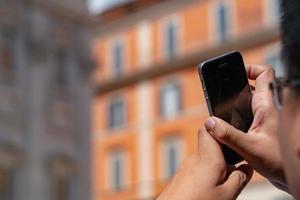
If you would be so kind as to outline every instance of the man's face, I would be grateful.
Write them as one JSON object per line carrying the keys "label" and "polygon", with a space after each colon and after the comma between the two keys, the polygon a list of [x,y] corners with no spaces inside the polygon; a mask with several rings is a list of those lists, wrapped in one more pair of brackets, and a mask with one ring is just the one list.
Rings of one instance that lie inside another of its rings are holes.
{"label": "man's face", "polygon": [[289,190],[290,190],[296,199],[300,199],[300,105],[299,101],[300,96],[296,96],[294,92],[290,88],[285,88],[283,95],[283,107],[280,113],[279,122],[279,129],[278,136],[280,144],[285,174],[287,178]]}

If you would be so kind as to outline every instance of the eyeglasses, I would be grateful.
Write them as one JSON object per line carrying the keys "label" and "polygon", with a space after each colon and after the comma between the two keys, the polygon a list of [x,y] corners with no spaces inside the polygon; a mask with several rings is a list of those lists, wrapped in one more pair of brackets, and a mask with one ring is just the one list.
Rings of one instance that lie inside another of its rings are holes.
{"label": "eyeglasses", "polygon": [[277,109],[278,110],[280,111],[282,108],[282,98],[283,88],[286,87],[291,87],[293,88],[300,87],[300,79],[294,80],[289,79],[281,77],[279,78],[277,78],[270,83],[269,88],[272,90],[274,102]]}

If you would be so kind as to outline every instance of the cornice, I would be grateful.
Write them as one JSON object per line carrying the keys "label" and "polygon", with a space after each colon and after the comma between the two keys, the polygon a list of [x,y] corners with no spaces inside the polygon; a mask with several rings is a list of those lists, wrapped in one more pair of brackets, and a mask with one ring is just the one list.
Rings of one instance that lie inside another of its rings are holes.
{"label": "cornice", "polygon": [[94,86],[94,91],[95,95],[102,95],[111,91],[132,85],[136,83],[141,81],[158,77],[171,73],[182,70],[197,66],[200,63],[205,60],[218,55],[235,50],[242,51],[246,49],[252,48],[272,42],[280,40],[280,34],[279,27],[276,26],[274,27],[265,28],[255,32],[240,36],[239,38],[235,38],[221,44],[213,46],[209,48],[203,49],[187,55],[170,60],[169,62],[159,63],[131,74],[104,82],[100,84]]}

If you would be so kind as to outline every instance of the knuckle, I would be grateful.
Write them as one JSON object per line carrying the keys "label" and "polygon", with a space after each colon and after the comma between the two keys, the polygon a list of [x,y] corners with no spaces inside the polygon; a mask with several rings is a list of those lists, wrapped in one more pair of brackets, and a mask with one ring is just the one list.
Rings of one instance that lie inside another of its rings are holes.
{"label": "knuckle", "polygon": [[275,69],[274,71],[273,67],[267,67],[266,72],[267,75],[271,77],[275,77]]}
{"label": "knuckle", "polygon": [[272,102],[268,102],[262,99],[259,102],[259,106],[256,111],[256,113],[259,113],[264,116],[269,114],[273,114],[273,112],[272,112],[274,108],[273,109],[273,105]]}
{"label": "knuckle", "polygon": [[232,127],[231,125],[226,125],[223,130],[224,131],[220,131],[219,135],[219,139],[225,141],[230,139],[230,134],[231,136],[230,132]]}
{"label": "knuckle", "polygon": [[275,73],[275,71],[273,67],[267,67],[266,71],[271,74]]}
{"label": "knuckle", "polygon": [[269,107],[269,105],[266,105],[268,104],[264,101],[261,101],[261,103],[259,109],[263,112],[264,112],[268,111]]}
{"label": "knuckle", "polygon": [[266,71],[272,68],[273,67],[267,64],[263,64],[265,65],[256,65],[254,66],[259,67],[264,71]]}
{"label": "knuckle", "polygon": [[238,170],[235,174],[237,181],[238,185],[243,185],[245,182],[247,177],[246,176],[243,172],[239,171]]}

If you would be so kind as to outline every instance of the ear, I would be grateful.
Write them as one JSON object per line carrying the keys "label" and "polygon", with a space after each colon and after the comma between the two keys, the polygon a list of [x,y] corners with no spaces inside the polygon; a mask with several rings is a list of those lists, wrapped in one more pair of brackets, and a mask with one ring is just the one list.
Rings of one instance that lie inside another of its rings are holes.
{"label": "ear", "polygon": [[[294,146],[294,150],[293,154],[294,156],[295,154],[300,162],[300,106],[299,104],[297,110],[293,111],[296,112],[294,115],[291,113],[290,112],[290,116],[286,116],[286,118],[282,122],[284,126],[289,126],[293,128],[287,132],[288,129],[284,128],[287,130],[285,131],[281,129],[280,129],[281,131],[279,133],[279,137],[287,137],[288,141],[285,142],[288,143],[292,146]],[[282,148],[284,148],[283,146]]]}
{"label": "ear", "polygon": [[288,89],[283,90],[283,105],[282,109],[279,113],[278,126],[278,130],[277,134],[279,143],[281,148],[280,147],[283,162],[287,166],[286,172],[291,170],[295,172],[292,173],[297,173],[293,170],[300,168],[300,112],[299,95],[295,94],[293,90]]}

